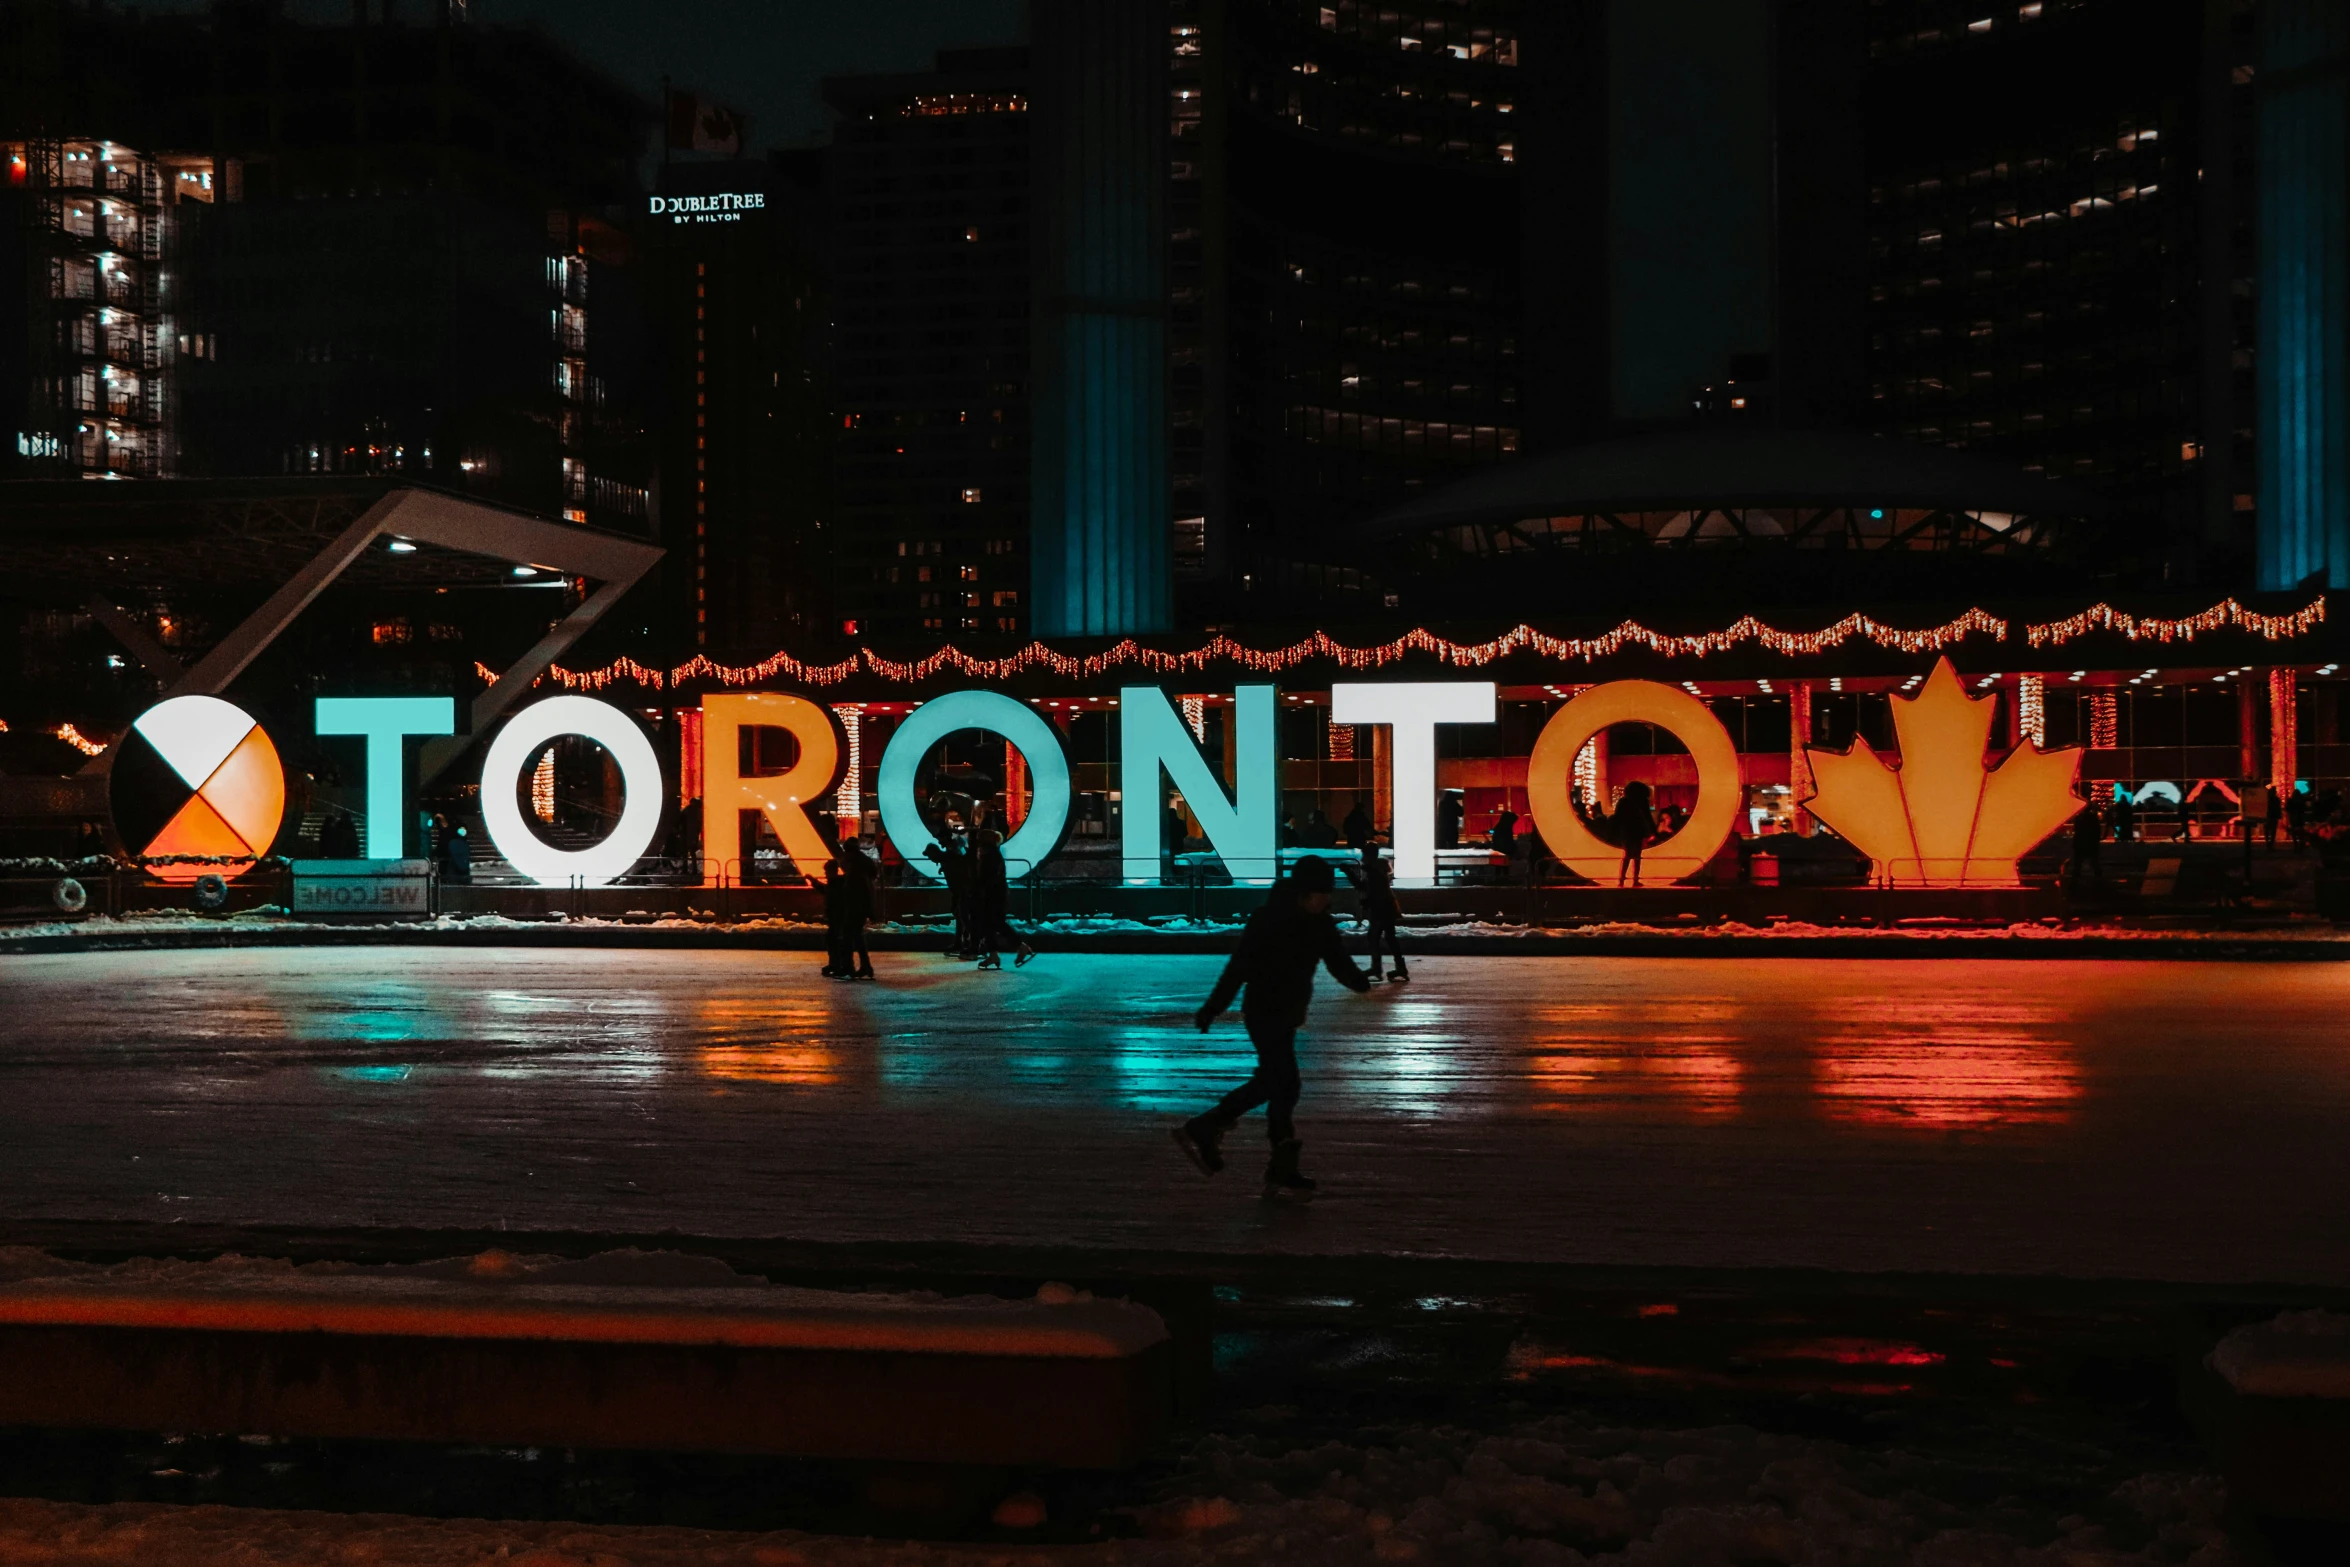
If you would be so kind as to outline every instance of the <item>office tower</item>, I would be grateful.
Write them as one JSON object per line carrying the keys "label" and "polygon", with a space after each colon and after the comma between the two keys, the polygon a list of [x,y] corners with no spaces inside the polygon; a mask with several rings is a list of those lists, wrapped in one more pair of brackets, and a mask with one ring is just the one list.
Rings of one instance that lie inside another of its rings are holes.
{"label": "office tower", "polygon": [[2055,0],[2006,8],[1908,0],[1870,8],[1867,94],[1870,424],[1905,439],[1968,447],[2101,490],[2117,510],[2146,520],[2160,570],[2173,580],[2239,574],[2250,565],[2252,292],[2249,229],[2241,220],[2251,72],[2237,8],[2170,0]]}
{"label": "office tower", "polygon": [[2350,213],[2350,11],[2330,0],[2263,0],[2258,17],[2258,145],[2259,587],[2278,591],[2313,583],[2333,588],[2350,586]]}
{"label": "office tower", "polygon": [[1167,165],[1169,13],[1165,0],[1047,0],[1035,7],[1032,129],[1034,298],[1031,367],[1031,565],[1035,629],[1046,635],[1119,636],[1170,629],[1172,612],[1167,399]]}
{"label": "office tower", "polygon": [[10,305],[0,342],[0,418],[7,426],[0,470],[22,476],[169,477],[177,470],[178,369],[183,357],[206,346],[181,330],[176,210],[182,202],[210,203],[216,195],[210,161],[183,154],[149,154],[112,141],[37,136],[0,145],[7,186],[0,196],[0,282]]}
{"label": "office tower", "polygon": [[276,5],[245,3],[190,17],[43,4],[12,8],[13,132],[23,167],[12,248],[48,256],[47,277],[81,290],[85,260],[118,275],[21,339],[34,365],[0,370],[10,384],[39,382],[104,413],[56,436],[98,440],[137,455],[96,471],[224,476],[297,473],[408,474],[555,514],[640,529],[649,524],[650,487],[642,440],[611,389],[632,379],[603,355],[592,327],[627,290],[599,287],[594,274],[627,265],[612,222],[629,203],[650,110],[535,31],[467,23],[462,5],[360,6],[347,26],[301,26]]}
{"label": "office tower", "polygon": [[1173,22],[1174,510],[1177,548],[1190,616],[1379,611],[1371,581],[1344,561],[1354,525],[1420,491],[1510,457],[1521,445],[1521,223],[1517,128],[1527,86],[1517,0],[1407,6],[1179,0]]}
{"label": "office tower", "polygon": [[832,444],[830,390],[823,372],[827,315],[820,276],[823,153],[806,151],[756,159],[663,164],[642,225],[643,278],[667,348],[661,396],[664,580],[681,650],[752,659],[826,632],[827,578],[822,558]]}
{"label": "office tower", "polygon": [[843,634],[884,637],[945,632],[1019,634],[1028,631],[1030,154],[1025,50],[943,52],[929,74],[829,80],[826,99],[841,114],[828,164],[835,392],[839,426],[833,492],[838,621]]}

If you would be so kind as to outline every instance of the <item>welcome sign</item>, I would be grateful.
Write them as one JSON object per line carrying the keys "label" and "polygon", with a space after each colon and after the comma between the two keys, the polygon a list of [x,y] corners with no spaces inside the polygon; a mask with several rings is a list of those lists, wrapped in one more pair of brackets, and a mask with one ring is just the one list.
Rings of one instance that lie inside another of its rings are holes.
{"label": "welcome sign", "polygon": [[[1995,761],[1986,755],[1992,697],[1969,698],[1945,658],[1917,697],[1893,697],[1900,756],[1806,748],[1819,787],[1805,802],[1814,815],[1871,856],[1882,879],[1918,886],[2015,884],[2017,859],[2076,813],[2080,750],[2021,745]],[[541,700],[507,720],[483,755],[480,796],[486,830],[499,853],[521,873],[546,886],[605,886],[635,866],[660,832],[666,786],[658,755],[635,717],[596,698],[568,694]],[[1595,833],[1570,796],[1575,755],[1615,723],[1650,723],[1676,736],[1695,762],[1697,799],[1685,824],[1645,856],[1650,873],[1676,879],[1697,873],[1718,854],[1737,820],[1742,793],[1736,744],[1704,702],[1658,682],[1625,679],[1585,689],[1552,714],[1529,759],[1527,792],[1536,831],[1566,867],[1594,881],[1614,872],[1622,851]],[[723,865],[741,811],[758,811],[803,873],[816,874],[832,851],[812,809],[839,786],[846,750],[835,713],[808,697],[778,693],[713,693],[702,697],[704,861]],[[1232,783],[1222,780],[1166,692],[1153,685],[1120,689],[1119,781],[1132,800],[1179,792],[1215,853],[1238,870],[1279,865],[1280,766],[1274,685],[1249,683],[1232,691]],[[896,727],[880,759],[875,790],[883,827],[908,866],[930,879],[940,874],[923,852],[936,846],[915,791],[922,758],[951,733],[980,730],[1000,737],[1024,758],[1033,796],[1003,854],[1011,862],[1041,866],[1066,838],[1074,799],[1071,766],[1058,729],[1028,704],[996,690],[965,689],[922,702]],[[1439,726],[1495,722],[1498,690],[1488,681],[1340,682],[1329,688],[1332,722],[1388,728],[1393,856],[1398,882],[1427,884],[1435,877],[1436,734]],[[454,733],[454,701],[438,698],[319,698],[315,732],[363,739],[366,751],[363,853],[396,857],[408,806],[401,758],[406,739]],[[531,831],[517,802],[523,774],[549,742],[568,735],[596,741],[617,763],[625,799],[619,821],[603,840],[585,849],[557,849]],[[1122,815],[1121,865],[1129,886],[1162,881],[1164,813],[1132,808]],[[782,774],[742,776],[737,760],[742,729],[785,729],[798,742],[798,761]],[[259,733],[249,718],[223,701],[217,728]]]}

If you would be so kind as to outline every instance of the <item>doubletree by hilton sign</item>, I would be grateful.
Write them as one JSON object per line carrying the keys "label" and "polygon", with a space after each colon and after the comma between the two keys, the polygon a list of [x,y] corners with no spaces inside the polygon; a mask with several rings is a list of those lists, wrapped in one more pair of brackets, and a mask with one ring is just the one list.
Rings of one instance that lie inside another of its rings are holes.
{"label": "doubletree by hilton sign", "polygon": [[[1879,876],[1908,885],[2013,884],[2017,860],[2076,813],[2079,751],[2020,746],[1993,762],[1986,755],[1994,699],[1969,697],[1945,658],[1916,697],[1893,699],[1900,756],[1881,758],[1859,740],[1845,752],[1807,751],[1818,788],[1806,807],[1874,860]],[[615,705],[568,694],[527,706],[496,732],[482,763],[480,798],[488,835],[507,862],[541,884],[599,886],[629,871],[658,836],[666,791],[661,763],[639,722]],[[115,817],[126,841],[148,853],[260,853],[275,835],[284,792],[275,751],[250,716],[221,699],[181,697],[144,713],[116,770]],[[1679,738],[1695,762],[1697,798],[1685,825],[1646,854],[1650,878],[1682,878],[1703,869],[1727,841],[1742,799],[1737,750],[1728,732],[1701,701],[1661,683],[1633,680],[1598,685],[1568,700],[1550,720],[1529,757],[1528,794],[1536,830],[1565,866],[1595,881],[1614,874],[1621,851],[1595,835],[1569,797],[1575,755],[1613,723],[1648,722]],[[810,808],[839,786],[846,749],[833,711],[797,694],[724,693],[701,698],[704,857],[722,865],[735,853],[739,812],[758,811],[803,872],[816,872],[831,852]],[[1121,690],[1120,782],[1129,797],[1150,800],[1166,784],[1182,795],[1212,848],[1242,881],[1267,879],[1279,862],[1280,771],[1274,686],[1260,683],[1233,691],[1233,784],[1227,789],[1165,692],[1150,685]],[[999,735],[1024,757],[1033,792],[1024,820],[1003,849],[1008,861],[1041,866],[1062,843],[1072,816],[1072,770],[1058,730],[1030,705],[997,691],[970,688],[921,703],[893,731],[875,783],[882,825],[908,866],[936,876],[922,852],[936,844],[916,796],[922,758],[945,736],[970,729]],[[1395,873],[1401,882],[1427,882],[1435,875],[1436,728],[1495,721],[1498,693],[1490,681],[1336,683],[1329,692],[1334,723],[1389,727]],[[365,741],[365,844],[370,855],[397,856],[407,809],[402,752],[407,738],[454,733],[452,698],[319,698],[315,732]],[[573,734],[594,740],[616,760],[625,795],[620,821],[602,841],[583,850],[551,847],[527,826],[518,799],[523,775],[550,741]],[[1123,812],[1123,876],[1132,885],[1161,881],[1163,812],[1132,808]],[[737,738],[744,727],[786,729],[798,741],[798,762],[780,775],[740,776]]]}
{"label": "doubletree by hilton sign", "polygon": [[654,195],[649,198],[649,215],[656,218],[666,217],[674,224],[725,222],[739,222],[745,213],[763,210],[765,202],[764,192],[722,192],[702,195],[670,196]]}

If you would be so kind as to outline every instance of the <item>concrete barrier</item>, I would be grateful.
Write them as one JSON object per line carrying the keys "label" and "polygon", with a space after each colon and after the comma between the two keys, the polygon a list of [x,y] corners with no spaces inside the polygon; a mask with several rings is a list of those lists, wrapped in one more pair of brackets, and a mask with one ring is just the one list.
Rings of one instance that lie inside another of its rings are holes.
{"label": "concrete barrier", "polygon": [[909,1462],[1113,1469],[1136,1461],[1160,1438],[1173,1407],[1173,1353],[1164,1323],[1147,1307],[1062,1293],[1033,1300],[852,1294],[766,1285],[704,1259],[667,1259],[670,1282],[641,1256],[528,1266],[327,1269],[245,1264],[75,1269],[0,1284],[0,1424],[711,1452]]}

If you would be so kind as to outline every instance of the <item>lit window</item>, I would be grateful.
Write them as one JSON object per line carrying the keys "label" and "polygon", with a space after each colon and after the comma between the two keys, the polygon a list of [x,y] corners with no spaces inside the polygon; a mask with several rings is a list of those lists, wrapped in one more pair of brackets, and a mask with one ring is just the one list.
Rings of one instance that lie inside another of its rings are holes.
{"label": "lit window", "polygon": [[961,500],[967,504],[976,504],[982,501],[982,490],[977,487],[966,487],[961,490]]}

